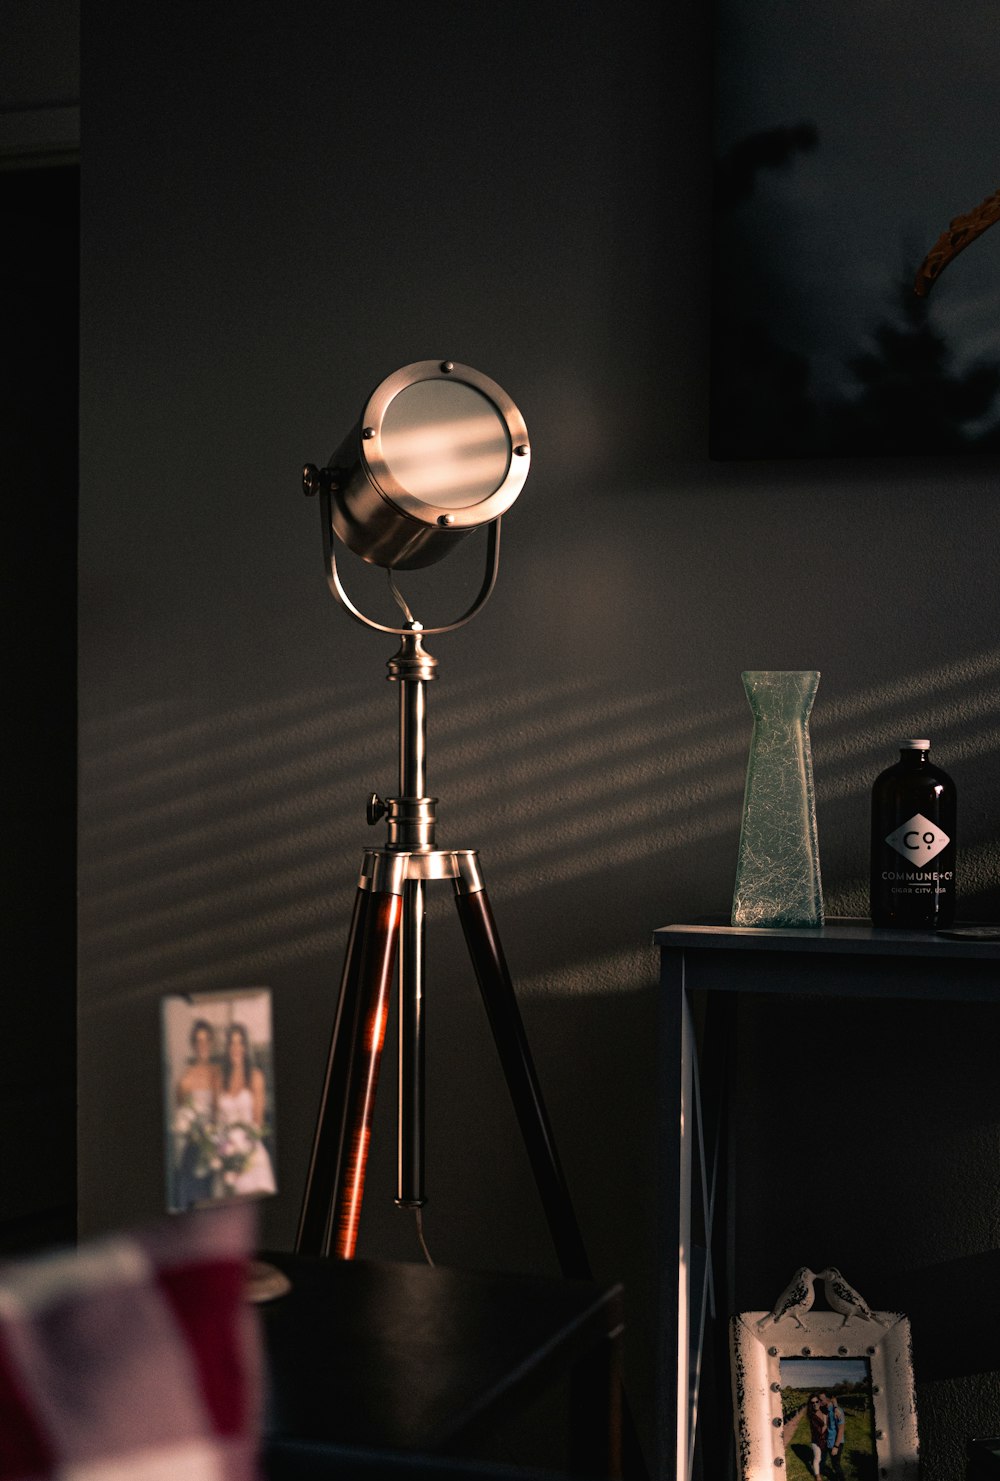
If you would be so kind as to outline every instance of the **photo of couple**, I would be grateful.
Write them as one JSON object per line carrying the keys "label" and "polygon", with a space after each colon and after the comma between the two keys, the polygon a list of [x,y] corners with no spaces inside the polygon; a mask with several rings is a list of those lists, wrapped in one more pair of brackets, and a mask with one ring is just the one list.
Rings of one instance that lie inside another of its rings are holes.
{"label": "photo of couple", "polygon": [[830,1481],[876,1481],[877,1471],[870,1375],[864,1359],[817,1359],[781,1359],[783,1430],[787,1481],[811,1481],[820,1477]]}
{"label": "photo of couple", "polygon": [[239,1197],[263,1197],[278,1191],[274,1168],[270,993],[264,988],[232,994],[164,998],[163,1006],[164,1082],[166,1135],[167,1208],[173,1213]]}

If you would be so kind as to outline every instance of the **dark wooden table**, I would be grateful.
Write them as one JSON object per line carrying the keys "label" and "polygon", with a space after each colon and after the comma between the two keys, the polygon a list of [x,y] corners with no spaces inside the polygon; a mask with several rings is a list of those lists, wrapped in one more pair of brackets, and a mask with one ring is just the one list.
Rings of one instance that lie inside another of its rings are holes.
{"label": "dark wooden table", "polygon": [[[347,1261],[269,1253],[263,1257],[290,1276],[292,1292],[260,1308],[269,1369],[269,1400],[265,1431],[268,1474],[274,1476],[360,1474],[367,1456],[412,1456],[411,1467],[420,1469],[419,1458],[474,1455],[477,1441],[568,1373],[571,1381],[570,1428],[567,1445],[569,1475],[612,1477],[620,1475],[619,1348],[623,1327],[621,1287],[505,1274],[485,1274],[402,1263]],[[321,1471],[295,1462],[309,1456],[327,1463]],[[337,1458],[356,1462],[352,1473],[331,1465]],[[439,1474],[454,1474],[442,1461]]]}

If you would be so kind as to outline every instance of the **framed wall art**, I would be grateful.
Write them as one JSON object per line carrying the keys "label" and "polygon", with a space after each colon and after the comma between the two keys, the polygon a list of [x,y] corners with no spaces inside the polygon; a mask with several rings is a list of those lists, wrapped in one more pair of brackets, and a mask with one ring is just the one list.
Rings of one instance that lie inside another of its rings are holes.
{"label": "framed wall art", "polygon": [[978,0],[859,6],[852,0],[829,0],[822,6],[796,5],[780,0],[714,0],[715,83],[711,455],[717,459],[946,454],[1000,450],[1000,228],[994,228],[953,264],[930,295],[914,290],[920,264],[952,221],[982,210],[1000,184],[995,121],[1000,111],[995,11]]}

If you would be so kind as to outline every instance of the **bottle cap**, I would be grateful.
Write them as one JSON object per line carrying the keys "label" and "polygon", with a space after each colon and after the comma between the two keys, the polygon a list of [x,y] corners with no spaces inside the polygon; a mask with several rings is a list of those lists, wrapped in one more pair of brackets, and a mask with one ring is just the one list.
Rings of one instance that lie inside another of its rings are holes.
{"label": "bottle cap", "polygon": [[923,750],[929,750],[931,742],[927,739],[908,738],[900,741],[900,749]]}

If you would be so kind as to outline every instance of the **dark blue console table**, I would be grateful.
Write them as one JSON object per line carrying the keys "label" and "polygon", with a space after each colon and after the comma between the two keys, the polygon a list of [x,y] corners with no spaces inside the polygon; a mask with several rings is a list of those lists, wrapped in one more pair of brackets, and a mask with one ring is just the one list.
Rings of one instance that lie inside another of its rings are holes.
{"label": "dark blue console table", "polygon": [[953,1000],[1000,1005],[1000,941],[951,937],[931,933],[874,929],[867,922],[843,920],[816,929],[746,929],[712,924],[667,926],[653,934],[661,953],[662,1181],[660,1193],[662,1247],[678,1255],[665,1260],[661,1304],[658,1399],[660,1416],[657,1474],[664,1481],[690,1481],[698,1448],[702,1361],[726,1242],[718,1150],[723,1126],[722,1104],[730,1068],[717,1055],[739,994]]}

